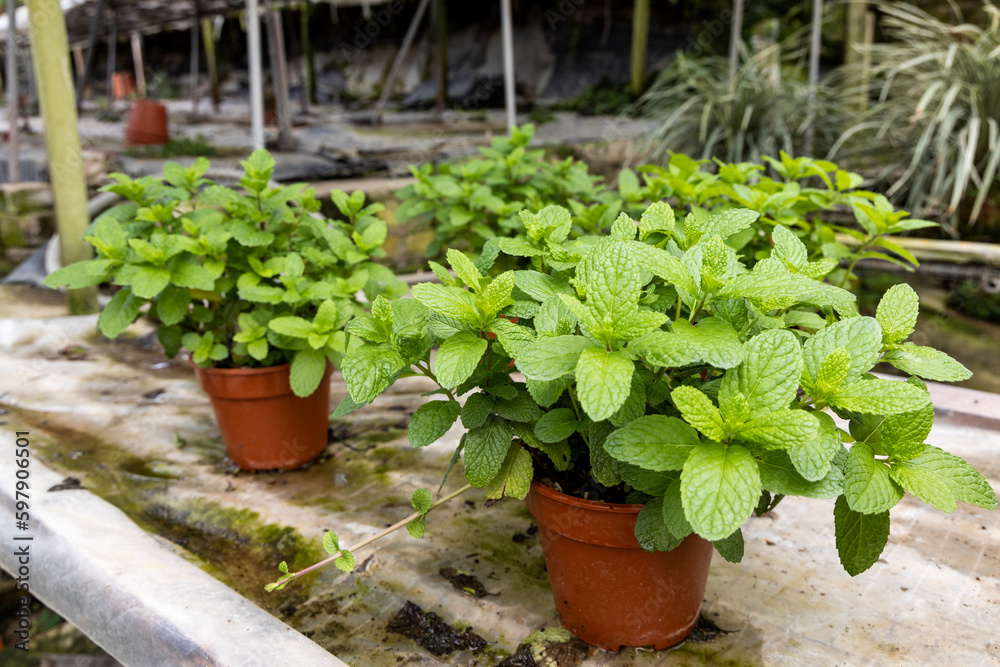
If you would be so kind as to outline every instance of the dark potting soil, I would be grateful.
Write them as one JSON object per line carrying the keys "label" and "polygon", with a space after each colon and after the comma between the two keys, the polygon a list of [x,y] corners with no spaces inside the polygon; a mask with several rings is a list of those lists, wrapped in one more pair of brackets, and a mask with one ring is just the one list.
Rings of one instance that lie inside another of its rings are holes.
{"label": "dark potting soil", "polygon": [[[546,455],[540,454],[529,448],[533,461],[534,479],[549,488],[574,497],[597,502],[616,503],[627,503],[628,492],[624,484],[619,484],[612,487],[605,486],[590,476],[589,454],[585,454],[571,463],[569,470],[557,471]],[[574,447],[574,451],[587,451],[586,446],[578,448]]]}
{"label": "dark potting soil", "polygon": [[398,633],[414,640],[420,645],[435,655],[447,655],[457,650],[481,651],[488,644],[484,639],[467,628],[464,632],[460,632],[433,612],[426,612],[412,602],[407,601],[397,614],[390,620],[387,627],[389,631]]}
{"label": "dark potting soil", "polygon": [[498,593],[489,593],[479,579],[473,575],[461,572],[453,567],[439,569],[439,575],[451,583],[452,586],[458,590],[469,593],[478,598],[484,597],[488,595],[498,595]]}
{"label": "dark potting soil", "polygon": [[708,642],[713,640],[721,634],[727,634],[735,632],[719,628],[715,623],[703,614],[700,614],[697,623],[686,641],[697,642]]}

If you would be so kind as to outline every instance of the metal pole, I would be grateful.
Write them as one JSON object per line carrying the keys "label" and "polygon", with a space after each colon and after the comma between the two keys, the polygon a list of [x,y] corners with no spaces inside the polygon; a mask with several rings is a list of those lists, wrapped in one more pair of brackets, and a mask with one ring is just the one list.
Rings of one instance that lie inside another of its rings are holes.
{"label": "metal pole", "polygon": [[302,55],[304,70],[303,74],[305,89],[303,101],[303,110],[308,112],[308,106],[316,102],[315,87],[315,64],[314,51],[311,39],[310,28],[310,20],[312,13],[312,3],[307,0],[301,9],[300,22],[300,30],[302,46]]}
{"label": "metal pole", "polygon": [[513,45],[513,33],[510,0],[501,0],[501,19],[503,62],[503,70],[505,97],[505,102],[508,133],[512,135],[516,122],[516,93],[515,89],[516,81],[514,68]]}
{"label": "metal pole", "polygon": [[218,73],[217,58],[215,48],[215,41],[212,18],[203,18],[201,21],[201,29],[210,85],[213,109],[218,112],[222,99]]}
{"label": "metal pole", "polygon": [[809,87],[806,136],[804,149],[807,156],[812,156],[814,145],[814,126],[816,115],[816,99],[819,76],[819,60],[821,45],[821,37],[823,6],[823,0],[813,0],[813,9],[809,69]]}
{"label": "metal pole", "polygon": [[258,0],[246,0],[247,12],[247,27],[248,61],[250,90],[251,136],[252,149],[256,150],[264,148],[263,99],[261,58],[260,49],[260,25]]}
{"label": "metal pole", "polygon": [[733,20],[731,26],[729,57],[729,78],[731,82],[734,79],[736,74],[739,57],[739,48],[741,40],[744,8],[744,0],[734,0],[733,5]]}
{"label": "metal pole", "polygon": [[19,101],[17,59],[16,31],[15,22],[16,0],[7,0],[8,29],[7,34],[7,55],[6,62],[8,117],[9,128],[8,135],[8,181],[15,184],[20,181],[19,164]]}
{"label": "metal pole", "polygon": [[448,92],[448,45],[447,12],[446,0],[435,0],[434,6],[432,10],[432,16],[435,27],[435,35],[437,43],[436,64],[437,76],[436,111],[441,114],[447,104]]}
{"label": "metal pole", "polygon": [[650,0],[634,0],[632,39],[632,46],[630,74],[630,83],[632,95],[637,97],[643,92],[645,77],[645,68],[647,51],[650,16]]}
{"label": "metal pole", "polygon": [[292,140],[292,123],[288,84],[287,64],[284,40],[283,22],[280,9],[275,9],[270,0],[266,0],[272,39],[270,43],[273,47],[271,55],[273,70],[276,75],[274,80],[276,110],[278,117],[278,143],[280,147],[290,147]]}
{"label": "metal pole", "polygon": [[145,77],[143,57],[141,37],[138,32],[134,31],[130,33],[130,39],[136,80],[137,92],[138,96],[142,98],[146,98],[146,81]]}
{"label": "metal pole", "polygon": [[105,1],[106,0],[98,0],[95,8],[95,12],[91,23],[87,45],[87,49],[82,76],[78,79],[76,91],[77,107],[82,103],[83,91],[90,76],[96,44],[98,31]]}
{"label": "metal pole", "polygon": [[421,0],[394,61],[391,67],[381,94],[372,115],[372,123],[377,124],[381,122],[383,110],[393,87],[403,60],[408,52],[424,14],[431,0]]}

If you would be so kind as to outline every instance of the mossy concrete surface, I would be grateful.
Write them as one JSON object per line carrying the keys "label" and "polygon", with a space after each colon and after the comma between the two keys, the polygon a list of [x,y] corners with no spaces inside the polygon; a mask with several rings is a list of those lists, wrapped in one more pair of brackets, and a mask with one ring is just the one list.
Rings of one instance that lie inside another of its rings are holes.
{"label": "mossy concrete surface", "polygon": [[[941,514],[908,497],[893,513],[893,532],[883,558],[867,573],[852,579],[840,568],[833,539],[832,501],[790,499],[746,527],[747,554],[741,565],[714,560],[703,609],[704,616],[729,633],[661,652],[631,648],[616,654],[579,650],[563,641],[536,531],[523,503],[508,500],[486,509],[482,493],[471,492],[428,516],[427,537],[417,541],[402,531],[357,554],[359,569],[347,575],[330,568],[295,582],[282,592],[263,593],[263,583],[277,579],[281,559],[298,568],[320,556],[319,539],[331,528],[347,546],[408,515],[410,495],[417,488],[437,490],[461,433],[457,427],[433,446],[413,451],[404,439],[409,417],[432,386],[417,377],[404,380],[370,406],[331,424],[331,443],[320,462],[298,471],[249,475],[230,468],[207,402],[185,363],[164,359],[150,338],[151,326],[141,323],[119,341],[106,342],[93,334],[93,319],[18,320],[18,333],[0,337],[0,391],[5,433],[30,428],[37,458],[63,477],[79,477],[83,486],[121,508],[135,523],[164,538],[160,543],[210,573],[349,664],[363,666],[414,664],[516,665],[525,654],[544,656],[545,663],[590,665],[985,664],[1000,660],[996,628],[1000,618],[1000,557],[991,545],[1000,544],[1000,514],[962,505],[953,515]],[[469,629],[490,642],[485,651],[459,651],[439,658],[386,625],[408,600],[460,630]],[[966,458],[1000,489],[1000,438],[996,432],[948,423],[937,424],[930,441]],[[334,375],[331,409],[346,392],[340,377]],[[207,604],[180,589],[177,597],[200,611]],[[462,485],[460,465],[444,485],[445,493]],[[455,572],[475,579],[480,585],[453,586]],[[119,572],[109,568],[106,577],[112,586]],[[50,494],[71,500],[76,490]]]}

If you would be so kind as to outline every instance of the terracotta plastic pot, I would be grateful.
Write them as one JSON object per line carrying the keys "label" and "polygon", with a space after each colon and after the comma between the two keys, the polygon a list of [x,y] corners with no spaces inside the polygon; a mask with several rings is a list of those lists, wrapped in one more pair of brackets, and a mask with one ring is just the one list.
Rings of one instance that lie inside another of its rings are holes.
{"label": "terracotta plastic pot", "polygon": [[244,470],[294,469],[317,458],[326,449],[329,418],[330,375],[333,367],[329,363],[317,390],[305,399],[297,396],[291,391],[288,364],[268,368],[234,369],[195,368],[200,387],[208,394],[230,458]]}
{"label": "terracotta plastic pot", "polygon": [[125,127],[125,141],[128,146],[167,144],[169,139],[167,108],[162,104],[148,99],[141,99],[134,102]]}
{"label": "terracotta plastic pot", "polygon": [[646,552],[640,547],[633,532],[641,505],[600,503],[574,498],[533,482],[525,502],[538,524],[553,594],[563,625],[583,641],[603,649],[616,651],[625,646],[653,646],[658,650],[677,644],[691,632],[699,616],[713,551],[711,543],[695,535],[687,537],[679,547],[669,552]]}
{"label": "terracotta plastic pot", "polygon": [[135,86],[133,76],[131,72],[115,72],[112,76],[112,84],[113,98],[117,100],[122,100],[130,98],[135,92]]}

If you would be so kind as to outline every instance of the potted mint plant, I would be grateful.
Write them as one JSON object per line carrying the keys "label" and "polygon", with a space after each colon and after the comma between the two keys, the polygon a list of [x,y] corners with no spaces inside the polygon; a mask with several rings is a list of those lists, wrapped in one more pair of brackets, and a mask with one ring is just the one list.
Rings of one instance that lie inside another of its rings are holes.
{"label": "potted mint plant", "polygon": [[[403,374],[422,374],[436,381],[444,398],[418,408],[408,428],[411,446],[424,446],[440,438],[459,419],[467,430],[459,445],[468,484],[485,489],[488,499],[523,498],[538,522],[554,596],[565,627],[589,643],[610,650],[632,645],[669,646],[683,640],[697,621],[713,548],[734,563],[743,557],[742,524],[769,511],[786,496],[834,499],[834,529],[840,561],[852,576],[875,563],[888,539],[891,508],[908,492],[948,513],[961,501],[995,509],[998,500],[986,480],[966,462],[926,442],[934,411],[923,379],[958,382],[971,373],[943,352],[906,342],[918,318],[917,294],[902,284],[884,295],[874,318],[859,316],[853,294],[820,279],[837,264],[810,261],[803,242],[785,226],[773,226],[771,252],[748,271],[726,241],[753,225],[758,213],[741,208],[677,221],[669,205],[656,202],[636,222],[623,213],[604,237],[569,240],[570,212],[554,206],[522,215],[529,238],[544,239],[530,269],[488,276],[493,257],[483,255],[475,264],[457,250],[447,253],[454,274],[439,269],[440,284],[415,285],[413,296],[354,320],[347,328],[367,341],[344,359],[343,371],[350,393],[337,411],[343,414],[374,399]],[[426,490],[414,495],[415,514],[383,532],[405,525],[420,536],[433,500]],[[355,547],[342,549],[331,532],[323,542],[340,568],[351,569]],[[878,362],[889,363],[912,377],[893,381],[870,374]],[[305,573],[284,569],[276,589]]]}
{"label": "potted mint plant", "polygon": [[319,214],[320,204],[305,185],[271,186],[274,160],[262,149],[243,162],[242,191],[215,184],[204,177],[211,164],[199,157],[190,168],[168,162],[161,177],[132,178],[114,173],[115,184],[104,187],[129,201],[113,208],[92,223],[85,238],[97,249],[97,258],[65,267],[48,276],[46,285],[74,288],[109,282],[120,287],[101,314],[98,327],[108,338],[116,338],[145,310],[159,321],[158,338],[171,358],[182,348],[189,353],[201,386],[209,395],[230,456],[242,469],[292,469],[317,457],[326,446],[330,371],[349,349],[344,325],[363,312],[357,293],[401,295],[406,289],[388,269],[370,260],[381,255],[387,225],[374,216],[381,204],[365,205],[363,193],[332,192],[333,202],[346,220],[330,220]]}

